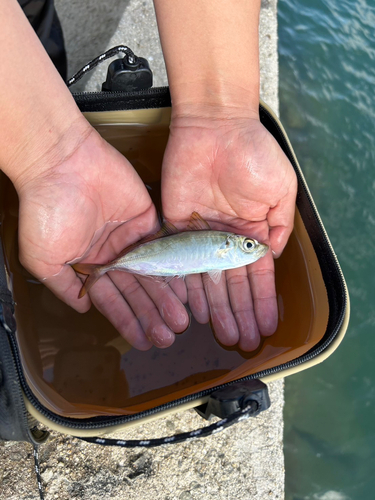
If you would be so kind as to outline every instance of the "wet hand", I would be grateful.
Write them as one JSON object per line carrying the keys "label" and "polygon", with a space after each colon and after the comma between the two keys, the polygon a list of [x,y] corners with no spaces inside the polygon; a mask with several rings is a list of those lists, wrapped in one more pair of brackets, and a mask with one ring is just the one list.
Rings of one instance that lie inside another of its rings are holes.
{"label": "wet hand", "polygon": [[87,136],[69,156],[35,176],[29,175],[16,183],[20,201],[19,242],[21,263],[61,299],[79,312],[87,312],[92,302],[107,317],[125,339],[136,348],[146,350],[152,346],[167,347],[174,341],[174,333],[183,331],[188,325],[188,316],[181,300],[186,302],[186,289],[178,285],[173,289],[150,280],[135,277],[124,272],[112,272],[100,279],[87,296],[77,299],[82,282],[68,263],[81,258],[86,262],[101,263],[108,262],[117,256],[124,247],[157,230],[158,224],[155,208],[143,183],[128,161],[91,129]]}
{"label": "wet hand", "polygon": [[276,297],[273,256],[278,257],[285,246],[293,226],[297,182],[293,168],[273,137],[261,124],[257,117],[235,118],[228,112],[226,117],[207,118],[197,114],[172,117],[171,130],[163,165],[162,190],[163,209],[165,217],[173,223],[188,220],[191,213],[196,211],[211,224],[212,229],[223,229],[249,236],[269,245],[271,250],[263,258],[248,266],[223,273],[219,284],[215,285],[209,277],[197,275],[187,277],[188,299],[191,310],[198,322],[207,323],[210,316],[216,336],[221,343],[228,346],[238,344],[242,350],[251,351],[258,347],[261,337],[272,335],[277,328],[278,316]]}

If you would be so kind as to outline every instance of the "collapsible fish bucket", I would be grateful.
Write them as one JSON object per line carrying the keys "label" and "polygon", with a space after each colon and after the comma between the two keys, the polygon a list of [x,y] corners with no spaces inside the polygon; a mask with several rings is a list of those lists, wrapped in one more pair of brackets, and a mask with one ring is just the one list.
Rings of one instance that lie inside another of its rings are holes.
{"label": "collapsible fish bucket", "polygon": [[[28,413],[38,421],[57,431],[86,438],[96,436],[194,406],[202,416],[216,415],[229,421],[245,411],[255,415],[269,406],[266,384],[270,381],[303,370],[323,361],[336,349],[345,334],[349,317],[349,299],[343,275],[290,143],[280,122],[273,112],[263,103],[259,106],[261,122],[275,138],[294,167],[298,178],[298,191],[294,230],[283,254],[276,262],[276,281],[279,315],[278,329],[274,335],[263,339],[255,352],[242,352],[237,347],[225,348],[218,343],[208,325],[200,325],[193,318],[187,331],[177,336],[174,345],[161,351],[155,347],[143,353],[132,348],[94,308],[84,315],[80,315],[61,302],[45,287],[30,276],[19,263],[17,244],[18,210],[16,193],[4,175],[1,179],[1,237],[5,265],[1,263],[2,274],[0,303],[2,370],[6,370],[6,384],[15,379],[21,391],[8,391],[14,399],[23,393],[17,404],[19,409],[25,403]],[[158,194],[163,153],[168,139],[171,105],[169,88],[152,88],[140,90],[112,90],[110,72],[105,91],[75,95],[76,102],[88,120],[105,139],[129,159],[153,193]],[[10,437],[9,425],[15,420],[10,416],[9,421],[0,423],[0,434],[7,439],[22,439],[16,430]]]}

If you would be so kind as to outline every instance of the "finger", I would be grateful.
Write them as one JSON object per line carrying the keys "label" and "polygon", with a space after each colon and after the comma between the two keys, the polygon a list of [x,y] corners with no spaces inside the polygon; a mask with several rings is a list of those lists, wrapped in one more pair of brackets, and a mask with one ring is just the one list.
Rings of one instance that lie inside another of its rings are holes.
{"label": "finger", "polygon": [[125,340],[134,347],[142,351],[146,351],[152,347],[152,344],[146,336],[142,327],[131,308],[127,303],[119,290],[108,276],[104,275],[96,285],[91,289],[89,293],[95,306],[111,323]]}
{"label": "finger", "polygon": [[152,278],[138,276],[134,276],[141,284],[158,309],[160,315],[167,325],[173,332],[178,333],[185,331],[189,324],[189,316],[184,306],[171,288],[163,282],[158,281]]}
{"label": "finger", "polygon": [[279,257],[286,245],[293,228],[294,222],[296,195],[296,186],[293,184],[288,193],[278,204],[278,205],[269,211],[267,218],[270,229],[270,241],[271,247],[276,257]]}
{"label": "finger", "polygon": [[210,317],[210,313],[205,291],[203,285],[202,278],[200,274],[187,275],[185,279],[187,288],[187,297],[190,309],[193,315],[197,322],[201,324],[205,324],[209,322]]}
{"label": "finger", "polygon": [[270,234],[269,238],[270,240],[270,244],[274,257],[275,258],[279,258],[282,253],[285,247],[290,235],[291,231],[287,228],[279,226],[280,227],[275,227],[270,229]]}
{"label": "finger", "polygon": [[173,278],[169,283],[169,285],[182,303],[186,304],[188,300],[187,295],[187,287],[184,279],[182,278]]}
{"label": "finger", "polygon": [[[46,278],[37,278],[46,286],[61,300],[80,313],[85,313],[90,309],[91,303],[89,296],[86,296],[81,299],[77,298],[82,286],[82,282],[71,267],[65,264],[56,275]],[[33,273],[31,268],[30,272],[37,277],[37,273]]]}
{"label": "finger", "polygon": [[248,352],[254,350],[259,346],[260,340],[260,336],[254,312],[252,296],[246,266],[240,268],[226,271],[226,275],[230,300],[233,313],[236,320],[239,332],[239,347],[243,350]]}
{"label": "finger", "polygon": [[216,285],[206,273],[202,277],[208,303],[213,327],[216,337],[223,345],[230,346],[235,345],[239,340],[239,332],[237,326],[237,324],[232,312],[229,300],[225,272],[223,272],[220,279],[219,283]]}
{"label": "finger", "polygon": [[133,275],[125,272],[109,272],[111,278],[126,300],[140,323],[148,339],[156,346],[160,348],[168,347],[175,341],[175,336],[165,323],[154,303],[140,283]]}
{"label": "finger", "polygon": [[266,336],[272,335],[276,330],[278,322],[278,313],[275,282],[274,263],[272,254],[270,251],[261,259],[247,267],[253,300],[256,321],[261,335]]}

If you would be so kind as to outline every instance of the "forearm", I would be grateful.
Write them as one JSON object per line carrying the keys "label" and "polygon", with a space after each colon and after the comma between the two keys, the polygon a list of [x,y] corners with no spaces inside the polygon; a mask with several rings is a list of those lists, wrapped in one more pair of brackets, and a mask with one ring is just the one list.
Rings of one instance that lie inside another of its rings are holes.
{"label": "forearm", "polygon": [[18,188],[32,178],[48,169],[50,165],[59,163],[65,157],[69,156],[89,132],[89,126],[78,109],[69,91],[48,56],[18,4],[16,0],[2,0],[0,22],[0,44],[2,55],[0,75],[0,167]]}
{"label": "forearm", "polygon": [[260,0],[154,0],[160,36],[168,74],[174,115],[198,112],[203,108],[214,115],[222,112],[235,114],[239,116],[257,116],[259,104],[259,43],[258,39]]}

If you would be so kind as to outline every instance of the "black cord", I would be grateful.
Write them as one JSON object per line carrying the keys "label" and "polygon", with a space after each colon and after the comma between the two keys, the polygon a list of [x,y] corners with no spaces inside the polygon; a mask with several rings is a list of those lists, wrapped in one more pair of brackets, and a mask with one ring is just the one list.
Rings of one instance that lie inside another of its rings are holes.
{"label": "black cord", "polygon": [[116,55],[119,53],[126,53],[129,64],[136,64],[138,59],[137,57],[129,47],[123,45],[119,45],[110,49],[94,59],[87,64],[74,74],[67,82],[67,86],[69,87],[74,84],[84,76],[88,72],[95,68],[99,64],[103,61]]}
{"label": "black cord", "polygon": [[44,495],[42,481],[40,473],[39,457],[38,448],[35,444],[34,446],[33,453],[35,466],[35,470],[37,479],[37,483],[39,492],[40,500],[44,500]]}
{"label": "black cord", "polygon": [[208,426],[189,432],[185,432],[168,437],[144,440],[121,440],[97,437],[83,438],[78,438],[84,441],[105,446],[116,446],[128,448],[140,447],[147,448],[155,447],[167,444],[183,442],[189,440],[189,439],[205,437],[215,434],[227,428],[236,423],[247,419],[259,409],[257,402],[251,400],[251,403],[242,410],[233,414],[228,417]]}

